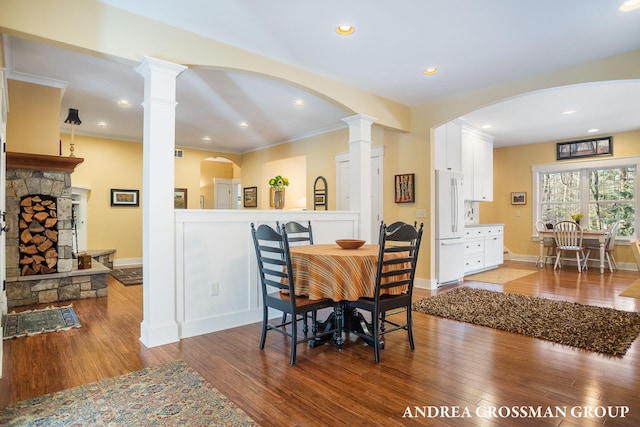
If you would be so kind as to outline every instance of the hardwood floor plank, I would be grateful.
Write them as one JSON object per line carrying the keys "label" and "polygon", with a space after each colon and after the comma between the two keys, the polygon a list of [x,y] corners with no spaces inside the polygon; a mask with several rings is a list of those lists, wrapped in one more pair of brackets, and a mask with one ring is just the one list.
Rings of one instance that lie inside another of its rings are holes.
{"label": "hardwood floor plank", "polygon": [[[139,341],[142,312],[142,286],[124,286],[110,277],[108,298],[74,301],[73,306],[83,326],[78,329],[4,341],[4,378],[0,379],[0,407],[22,400],[175,360],[183,360],[263,426],[408,425],[503,426],[524,425],[574,426],[607,425],[640,425],[640,372],[638,368],[640,345],[637,339],[624,357],[611,357],[516,334],[414,313],[415,351],[410,351],[405,333],[397,332],[386,336],[381,364],[373,362],[373,350],[356,337],[347,335],[342,351],[331,343],[317,348],[299,345],[297,363],[293,368],[288,365],[289,339],[278,334],[269,333],[264,351],[258,348],[260,329],[259,323],[182,340],[178,343],[147,349]],[[530,264],[507,262],[505,266],[532,270],[533,274],[502,285],[468,281],[463,285],[640,312],[640,300],[617,296],[638,277],[636,272],[600,273],[593,269],[580,274],[568,268],[556,272],[550,267],[539,269]],[[630,411],[625,418],[508,418],[476,416],[475,411],[495,407],[616,406],[629,405]],[[468,408],[471,418],[434,417],[403,417],[407,408]],[[416,289],[416,299],[448,291],[453,285],[433,291]]]}

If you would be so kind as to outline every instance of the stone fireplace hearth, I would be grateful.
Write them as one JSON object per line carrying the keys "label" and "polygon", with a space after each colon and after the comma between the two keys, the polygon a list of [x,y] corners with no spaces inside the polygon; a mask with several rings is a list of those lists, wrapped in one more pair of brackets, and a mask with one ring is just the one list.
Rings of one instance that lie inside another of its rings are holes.
{"label": "stone fireplace hearth", "polygon": [[78,270],[73,251],[72,202],[71,195],[71,173],[83,159],[78,158],[16,153],[7,153],[6,190],[6,223],[9,227],[6,237],[6,254],[7,298],[9,307],[75,299],[107,296],[106,275],[109,269],[97,263],[92,263],[92,269]]}

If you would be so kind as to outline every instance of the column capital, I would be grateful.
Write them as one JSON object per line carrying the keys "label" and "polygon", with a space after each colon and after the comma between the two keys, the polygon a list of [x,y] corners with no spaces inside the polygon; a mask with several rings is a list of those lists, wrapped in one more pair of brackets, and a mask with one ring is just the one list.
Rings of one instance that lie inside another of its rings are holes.
{"label": "column capital", "polygon": [[174,77],[178,75],[188,68],[188,67],[151,57],[145,56],[141,61],[133,70],[137,72],[145,77],[149,76],[153,72],[162,72],[174,75]]}
{"label": "column capital", "polygon": [[361,114],[352,116],[341,119],[349,125],[349,142],[361,140],[366,141],[371,141],[371,127],[374,122],[378,121],[377,118]]}

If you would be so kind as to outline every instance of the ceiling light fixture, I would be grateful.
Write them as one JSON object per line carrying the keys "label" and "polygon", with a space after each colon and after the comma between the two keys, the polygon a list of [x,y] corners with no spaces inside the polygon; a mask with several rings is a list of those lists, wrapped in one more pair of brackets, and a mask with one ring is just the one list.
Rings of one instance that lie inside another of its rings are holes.
{"label": "ceiling light fixture", "polygon": [[348,35],[353,34],[355,30],[353,26],[345,24],[341,25],[340,25],[336,28],[336,32],[341,35]]}
{"label": "ceiling light fixture", "polygon": [[202,141],[209,142],[213,141],[212,140],[212,139],[213,138],[206,136],[202,138]]}
{"label": "ceiling light fixture", "polygon": [[425,75],[433,75],[438,73],[439,69],[434,67],[431,67],[424,69],[423,72]]}
{"label": "ceiling light fixture", "polygon": [[122,99],[118,100],[118,105],[124,107],[130,107],[131,105],[130,101],[126,99]]}
{"label": "ceiling light fixture", "polygon": [[591,128],[593,129],[590,129],[586,132],[590,133],[594,133],[599,131],[599,129],[595,128]]}
{"label": "ceiling light fixture", "polygon": [[243,128],[247,128],[248,127],[248,123],[243,121],[244,122],[240,122],[239,125],[239,127]]}
{"label": "ceiling light fixture", "polygon": [[488,124],[486,124],[481,127],[484,129],[488,129],[492,128],[492,125]]}
{"label": "ceiling light fixture", "polygon": [[79,113],[78,109],[73,108],[69,108],[68,115],[64,123],[70,123],[70,133],[71,137],[70,148],[70,153],[69,157],[75,157],[74,150],[75,150],[74,139],[74,125],[79,125],[82,123],[79,117]]}
{"label": "ceiling light fixture", "polygon": [[627,0],[620,6],[620,10],[624,12],[628,12],[640,8],[640,0]]}
{"label": "ceiling light fixture", "polygon": [[305,105],[304,101],[300,99],[293,101],[294,106],[299,107],[301,107]]}
{"label": "ceiling light fixture", "polygon": [[576,113],[576,110],[567,110],[561,113],[564,115],[570,115]]}
{"label": "ceiling light fixture", "polygon": [[109,124],[108,123],[104,121],[101,121],[97,123],[98,126],[104,128],[108,128],[109,126]]}

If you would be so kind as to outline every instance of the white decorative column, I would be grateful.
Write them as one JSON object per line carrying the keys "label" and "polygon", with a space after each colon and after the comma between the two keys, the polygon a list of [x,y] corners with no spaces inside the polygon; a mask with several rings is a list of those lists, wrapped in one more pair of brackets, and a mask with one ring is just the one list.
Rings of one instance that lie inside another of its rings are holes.
{"label": "white decorative column", "polygon": [[143,191],[141,199],[143,208],[143,320],[141,324],[141,341],[147,348],[179,341],[179,328],[176,320],[175,227],[173,198],[174,190],[174,157],[175,139],[176,77],[187,67],[157,59],[145,57],[135,70],[144,77]]}
{"label": "white decorative column", "polygon": [[371,231],[372,227],[371,220],[371,193],[372,189],[371,176],[371,126],[378,119],[365,115],[355,115],[343,119],[349,126],[349,211],[360,211],[360,229],[359,238],[371,242]]}

